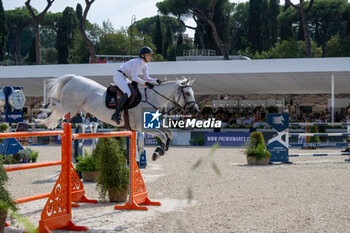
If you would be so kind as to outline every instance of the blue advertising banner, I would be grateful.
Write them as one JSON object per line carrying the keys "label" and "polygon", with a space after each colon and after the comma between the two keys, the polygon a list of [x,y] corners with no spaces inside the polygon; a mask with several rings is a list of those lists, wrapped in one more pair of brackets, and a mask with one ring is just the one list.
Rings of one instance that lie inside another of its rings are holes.
{"label": "blue advertising banner", "polygon": [[244,146],[250,139],[250,133],[248,132],[209,132],[204,135],[205,142],[204,146],[211,146],[215,144],[215,143],[219,143],[220,146]]}

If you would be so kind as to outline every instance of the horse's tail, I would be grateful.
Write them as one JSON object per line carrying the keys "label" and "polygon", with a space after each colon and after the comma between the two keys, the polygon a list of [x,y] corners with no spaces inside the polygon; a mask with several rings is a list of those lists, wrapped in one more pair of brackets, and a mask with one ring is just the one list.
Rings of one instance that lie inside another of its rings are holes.
{"label": "horse's tail", "polygon": [[52,98],[60,102],[61,100],[61,94],[63,86],[74,77],[76,76],[68,73],[67,75],[61,76],[60,77],[49,80],[47,84],[48,92],[47,96],[49,100]]}
{"label": "horse's tail", "polygon": [[48,89],[47,97],[48,99],[48,104],[45,105],[43,110],[42,113],[47,117],[44,119],[40,121],[49,128],[52,129],[57,127],[59,120],[64,116],[62,115],[66,114],[63,109],[61,104],[62,102],[62,90],[65,84],[75,77],[75,75],[72,75],[68,74],[70,75],[66,75],[53,79],[49,80],[47,85]]}

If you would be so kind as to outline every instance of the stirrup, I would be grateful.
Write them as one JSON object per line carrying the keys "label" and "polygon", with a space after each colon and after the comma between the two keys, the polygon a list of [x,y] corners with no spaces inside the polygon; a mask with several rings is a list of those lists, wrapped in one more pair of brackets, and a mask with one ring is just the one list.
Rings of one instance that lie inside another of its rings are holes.
{"label": "stirrup", "polygon": [[114,113],[111,118],[111,119],[117,123],[118,125],[120,123],[121,119],[120,114],[118,114]]}

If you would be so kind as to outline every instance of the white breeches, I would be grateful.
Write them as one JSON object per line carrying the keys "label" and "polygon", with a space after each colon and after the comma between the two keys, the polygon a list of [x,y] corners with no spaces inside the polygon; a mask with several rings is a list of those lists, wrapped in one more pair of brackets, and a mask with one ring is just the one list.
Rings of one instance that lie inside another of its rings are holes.
{"label": "white breeches", "polygon": [[128,86],[128,83],[131,83],[129,79],[126,78],[123,74],[118,71],[114,73],[113,79],[114,83],[124,92],[122,93],[126,93],[128,96],[129,97],[131,96],[131,92]]}

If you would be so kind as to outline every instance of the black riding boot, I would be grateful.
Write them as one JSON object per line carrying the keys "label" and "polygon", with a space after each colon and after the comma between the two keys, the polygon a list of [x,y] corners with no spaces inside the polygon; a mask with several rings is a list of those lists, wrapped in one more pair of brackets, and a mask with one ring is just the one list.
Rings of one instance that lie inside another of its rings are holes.
{"label": "black riding boot", "polygon": [[128,97],[128,96],[125,92],[121,98],[120,98],[118,103],[116,109],[115,113],[113,114],[111,119],[117,123],[118,124],[119,124],[121,119],[120,114],[120,113],[124,106],[126,101],[127,101]]}

